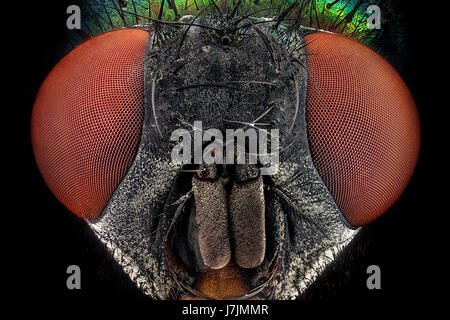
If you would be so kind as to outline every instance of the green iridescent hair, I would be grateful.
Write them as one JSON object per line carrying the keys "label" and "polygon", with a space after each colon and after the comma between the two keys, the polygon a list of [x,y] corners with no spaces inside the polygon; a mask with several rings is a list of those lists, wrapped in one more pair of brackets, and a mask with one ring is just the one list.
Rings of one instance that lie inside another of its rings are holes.
{"label": "green iridescent hair", "polygon": [[[394,1],[384,0],[223,0],[85,0],[82,6],[82,29],[72,32],[70,42],[74,46],[91,37],[104,32],[120,28],[149,23],[153,21],[174,21],[184,15],[225,15],[235,11],[235,15],[245,16],[250,15],[254,18],[266,17],[274,20],[282,24],[298,24],[339,33],[357,40],[386,56],[390,54],[402,51],[405,47],[405,37],[406,33],[401,11],[396,8]],[[367,18],[372,13],[367,11],[368,6],[376,4],[381,8],[383,25],[381,29],[369,29],[367,25]]]}

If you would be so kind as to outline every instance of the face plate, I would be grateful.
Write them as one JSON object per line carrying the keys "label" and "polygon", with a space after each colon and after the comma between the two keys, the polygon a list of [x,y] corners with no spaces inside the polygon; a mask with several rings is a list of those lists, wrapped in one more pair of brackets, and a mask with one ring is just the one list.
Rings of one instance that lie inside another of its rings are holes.
{"label": "face plate", "polygon": [[[181,298],[183,289],[194,285],[195,275],[190,271],[174,276],[167,256],[174,253],[170,243],[172,221],[175,225],[180,216],[189,214],[189,203],[191,196],[190,174],[178,171],[185,167],[171,161],[170,154],[174,144],[169,141],[170,133],[177,128],[193,129],[189,125],[201,120],[204,128],[222,129],[243,127],[235,121],[251,123],[260,116],[266,114],[261,120],[280,130],[280,161],[277,174],[264,177],[264,188],[266,235],[266,252],[262,264],[250,270],[248,280],[250,288],[261,287],[256,298],[289,299],[298,298],[355,235],[358,230],[347,223],[313,165],[306,134],[305,107],[307,82],[306,59],[303,37],[316,30],[299,27],[289,34],[289,42],[281,36],[274,39],[265,23],[257,26],[249,26],[242,33],[218,34],[208,29],[192,26],[167,35],[165,41],[159,41],[151,29],[144,74],[145,117],[139,149],[133,164],[108,203],[101,216],[89,224],[131,279],[146,294],[155,299]],[[200,24],[214,25],[218,22],[211,18],[200,18],[196,22]],[[228,86],[204,85],[213,82]],[[223,36],[232,40],[224,45]],[[193,17],[184,17],[184,21],[190,22]],[[284,43],[297,43],[293,47]]]}

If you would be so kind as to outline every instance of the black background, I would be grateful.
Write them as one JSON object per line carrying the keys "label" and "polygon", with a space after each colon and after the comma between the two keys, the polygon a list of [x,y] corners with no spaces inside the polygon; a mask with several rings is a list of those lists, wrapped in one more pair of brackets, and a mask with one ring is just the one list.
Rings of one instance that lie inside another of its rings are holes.
{"label": "black background", "polygon": [[[56,200],[42,179],[33,158],[30,139],[30,123],[31,111],[35,95],[46,75],[62,56],[65,50],[61,43],[67,34],[65,9],[77,1],[59,1],[46,4],[34,0],[21,9],[16,7],[5,9],[8,20],[4,38],[4,48],[10,57],[2,59],[8,72],[8,81],[4,87],[11,98],[5,109],[14,110],[14,116],[4,118],[5,140],[13,143],[4,157],[9,162],[7,176],[11,175],[12,179],[8,179],[5,203],[3,230],[8,235],[5,243],[5,279],[12,289],[10,296],[27,302],[44,301],[54,303],[62,302],[123,301],[145,300],[116,268],[111,260],[91,235],[85,223],[69,212]],[[435,263],[437,255],[435,251],[437,241],[434,226],[444,212],[433,207],[436,187],[431,181],[430,176],[436,177],[430,155],[434,152],[435,143],[430,134],[435,124],[431,121],[432,111],[438,103],[434,94],[436,90],[433,73],[437,71],[430,67],[430,63],[435,57],[430,46],[430,29],[423,26],[423,6],[415,5],[410,1],[399,1],[405,4],[409,25],[409,47],[404,66],[400,72],[416,100],[421,118],[422,134],[422,148],[416,172],[405,193],[389,212],[364,229],[342,259],[312,289],[308,299],[331,301],[393,301],[417,299],[423,301],[434,293],[429,285],[440,281]],[[82,272],[82,290],[71,290],[66,289],[66,267],[72,264],[80,265]],[[366,286],[366,267],[372,264],[380,265],[382,274],[382,290],[368,290]]]}

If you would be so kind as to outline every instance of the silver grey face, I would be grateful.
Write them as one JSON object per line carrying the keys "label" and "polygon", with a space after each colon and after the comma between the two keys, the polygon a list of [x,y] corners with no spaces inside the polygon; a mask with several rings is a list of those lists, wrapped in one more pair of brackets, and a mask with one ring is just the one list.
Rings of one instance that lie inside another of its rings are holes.
{"label": "silver grey face", "polygon": [[[145,118],[139,150],[133,164],[99,218],[90,225],[131,279],[145,294],[156,299],[177,299],[186,291],[193,291],[197,273],[212,268],[221,268],[231,260],[249,272],[248,281],[253,290],[240,298],[294,299],[300,297],[358,231],[347,223],[314,167],[308,145],[305,117],[305,103],[307,79],[305,48],[303,38],[306,34],[319,31],[300,27],[291,30],[281,27],[273,35],[269,24],[242,19],[237,28],[223,28],[222,34],[213,28],[189,25],[181,27],[141,26],[150,30],[151,37],[145,62]],[[172,131],[179,128],[192,129],[193,121],[202,121],[204,127],[222,130],[242,128],[242,122],[254,124],[256,118],[280,131],[279,169],[276,175],[260,176],[259,165],[237,165],[185,166],[173,163],[170,156],[174,143],[168,140]],[[222,22],[212,18],[197,18],[195,24],[215,27]],[[172,266],[173,259],[184,265],[182,272]],[[193,17],[183,17],[182,22],[193,22]]]}

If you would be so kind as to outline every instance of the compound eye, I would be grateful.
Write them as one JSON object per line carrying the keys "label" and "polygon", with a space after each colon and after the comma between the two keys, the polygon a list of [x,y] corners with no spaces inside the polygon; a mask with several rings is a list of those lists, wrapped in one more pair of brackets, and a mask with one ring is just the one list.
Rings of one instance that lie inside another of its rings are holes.
{"label": "compound eye", "polygon": [[343,36],[325,33],[315,33],[305,37],[309,73],[308,80],[306,113],[307,131],[311,154],[315,167],[349,223],[354,226],[362,226],[372,221],[387,211],[400,196],[406,187],[413,173],[418,157],[420,141],[420,129],[418,115],[414,101],[407,87],[395,69],[379,55],[362,44]]}
{"label": "compound eye", "polygon": [[140,139],[144,115],[143,76],[143,64],[149,33],[145,31],[134,29],[123,29],[99,35],[78,46],[60,61],[46,78],[39,91],[33,108],[31,124],[32,144],[37,164],[44,179],[55,196],[71,211],[80,217],[92,220],[98,217],[134,160]]}

